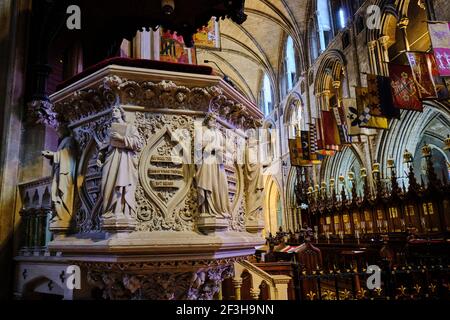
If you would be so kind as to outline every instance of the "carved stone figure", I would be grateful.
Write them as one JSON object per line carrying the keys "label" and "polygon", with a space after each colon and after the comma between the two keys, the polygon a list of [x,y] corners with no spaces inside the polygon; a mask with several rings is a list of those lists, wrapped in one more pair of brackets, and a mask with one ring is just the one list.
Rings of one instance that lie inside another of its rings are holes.
{"label": "carved stone figure", "polygon": [[264,188],[263,175],[263,166],[259,154],[258,141],[256,138],[254,130],[249,130],[249,137],[247,141],[247,146],[245,156],[244,170],[246,187],[246,205],[247,209],[246,216],[247,220],[246,224],[249,231],[256,228],[254,231],[259,231],[260,227],[263,227],[261,220],[261,214],[263,203],[263,192]]}
{"label": "carved stone figure", "polygon": [[258,142],[255,137],[251,136],[247,142],[247,146],[245,155],[245,175],[247,186],[247,214],[253,217],[261,211],[263,202],[263,192],[264,188],[263,177],[263,167],[260,159],[258,155],[259,152],[258,147]]}
{"label": "carved stone figure", "polygon": [[103,196],[103,229],[114,231],[128,231],[134,229],[134,220],[136,204],[135,193],[138,176],[137,166],[138,162],[136,151],[140,150],[142,146],[142,142],[136,127],[132,124],[126,123],[124,109],[115,105],[112,109],[112,123],[107,135],[107,141],[101,146],[99,154],[98,165],[102,167],[102,183],[101,188]]}
{"label": "carved stone figure", "polygon": [[52,202],[54,209],[54,214],[50,223],[50,229],[55,232],[63,232],[69,230],[71,226],[73,211],[75,185],[76,169],[76,141],[69,135],[62,139],[56,152],[46,150],[42,152],[43,156],[51,160],[53,167],[53,178],[51,196]]}
{"label": "carved stone figure", "polygon": [[204,121],[205,128],[202,131],[201,143],[202,158],[199,164],[197,165],[196,180],[198,191],[198,202],[200,210],[200,217],[213,218],[218,219],[219,224],[225,224],[230,215],[230,210],[228,186],[227,178],[223,163],[224,155],[224,136],[216,126],[216,119],[214,114],[210,113],[206,117]]}

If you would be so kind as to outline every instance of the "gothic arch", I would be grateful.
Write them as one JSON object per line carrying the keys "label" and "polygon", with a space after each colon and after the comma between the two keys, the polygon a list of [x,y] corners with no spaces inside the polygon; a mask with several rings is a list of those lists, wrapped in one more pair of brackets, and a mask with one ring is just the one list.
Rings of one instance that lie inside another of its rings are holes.
{"label": "gothic arch", "polygon": [[300,221],[295,221],[297,216],[296,214],[297,208],[297,202],[295,193],[295,189],[297,181],[297,167],[291,167],[288,176],[286,184],[286,189],[285,194],[286,204],[285,208],[287,220],[286,221],[287,228],[292,229],[292,228],[301,224]]}
{"label": "gothic arch", "polygon": [[[339,183],[339,176],[345,176],[345,183],[347,187],[350,185],[348,178],[348,174],[350,171],[355,172],[355,176],[359,176],[359,171],[363,166],[363,155],[353,146],[350,147],[345,147],[341,152],[337,152],[334,156],[328,157],[325,159],[321,167],[321,172],[320,176],[322,181],[324,181],[329,185],[330,179],[334,179],[336,187],[338,187],[339,192],[336,192],[339,194],[342,188],[342,187]],[[351,191],[347,189],[348,193]]]}
{"label": "gothic arch", "polygon": [[323,55],[316,74],[316,78],[314,86],[314,94],[320,93],[331,88],[331,81],[339,81],[341,77],[342,71],[345,70],[347,63],[346,58],[341,51],[332,49]]}
{"label": "gothic arch", "polygon": [[289,138],[293,138],[295,134],[295,126],[298,126],[298,129],[305,129],[306,123],[306,112],[305,105],[301,96],[297,92],[293,92],[289,97],[286,103],[284,110],[283,122]]}
{"label": "gothic arch", "polygon": [[[438,115],[442,117],[447,124],[447,132],[442,132],[440,138],[442,145],[447,133],[450,134],[450,107],[448,103],[444,103],[428,101],[424,103],[424,110],[422,113],[406,111],[402,111],[400,120],[393,120],[389,131],[385,131],[379,135],[376,144],[376,153],[378,157],[377,161],[384,164],[387,163],[387,159],[392,156],[395,162],[398,175],[401,177],[407,169],[403,161],[403,153],[406,149],[413,153],[417,149],[420,142],[432,119]],[[384,167],[384,174],[387,175],[387,169]]]}
{"label": "gothic arch", "polygon": [[265,189],[264,210],[265,230],[265,235],[268,236],[269,232],[273,234],[277,232],[279,227],[285,225],[285,218],[283,215],[284,210],[283,209],[283,195],[279,184],[277,180],[273,176],[269,176],[266,178]]}

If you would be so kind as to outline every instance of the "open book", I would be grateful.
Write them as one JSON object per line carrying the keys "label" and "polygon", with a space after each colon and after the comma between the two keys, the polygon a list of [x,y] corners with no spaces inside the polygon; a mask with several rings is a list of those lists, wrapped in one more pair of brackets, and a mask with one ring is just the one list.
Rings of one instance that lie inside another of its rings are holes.
{"label": "open book", "polygon": [[[119,134],[123,137],[127,136],[126,135],[127,129],[127,124],[125,123],[112,123],[111,126],[110,133],[111,135],[115,132]],[[124,146],[122,141],[119,141],[111,138],[110,141],[111,146],[116,147],[122,147]]]}

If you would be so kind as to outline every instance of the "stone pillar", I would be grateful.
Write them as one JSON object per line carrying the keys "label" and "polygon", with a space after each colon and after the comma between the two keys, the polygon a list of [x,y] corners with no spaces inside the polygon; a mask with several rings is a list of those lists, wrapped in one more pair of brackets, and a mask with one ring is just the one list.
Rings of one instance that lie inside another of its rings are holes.
{"label": "stone pillar", "polygon": [[388,36],[381,36],[378,40],[379,44],[380,42],[381,50],[382,62],[381,66],[382,70],[382,74],[387,77],[389,73],[388,69],[389,70],[387,62],[389,62],[388,44],[389,42],[390,37]]}
{"label": "stone pillar", "polygon": [[410,46],[409,41],[407,35],[407,28],[409,24],[409,20],[408,17],[402,17],[398,23],[397,25],[400,29],[402,33],[405,46],[405,50],[408,51],[410,50]]}
{"label": "stone pillar", "polygon": [[27,53],[27,37],[32,1],[16,0],[2,0],[0,4],[0,19],[1,23],[0,34],[1,41],[0,52],[0,118],[2,122],[0,133],[0,213],[0,223],[1,227],[0,238],[0,300],[12,298],[13,260],[14,250],[20,240],[18,230],[19,212],[20,208],[16,208],[21,146],[19,142],[22,137],[22,128],[23,98],[25,91],[25,81]]}
{"label": "stone pillar", "polygon": [[223,283],[222,281],[219,285],[219,289],[217,297],[217,300],[221,301],[222,299],[223,301]]}
{"label": "stone pillar", "polygon": [[259,288],[251,288],[250,293],[251,296],[253,300],[259,300],[260,290]]}
{"label": "stone pillar", "polygon": [[241,293],[242,279],[238,278],[234,278],[232,282],[234,287],[235,293],[235,300],[241,300]]}
{"label": "stone pillar", "polygon": [[371,41],[369,42],[368,43],[369,54],[370,68],[370,72],[374,74],[376,74],[378,73],[378,69],[376,55],[377,41]]}
{"label": "stone pillar", "polygon": [[322,110],[327,111],[331,110],[330,109],[329,101],[330,99],[331,94],[330,90],[326,90],[321,93],[322,100]]}
{"label": "stone pillar", "polygon": [[341,98],[341,94],[339,88],[340,90],[341,85],[341,81],[340,81],[337,80],[332,82],[333,87],[335,90],[336,97],[338,102],[340,102]]}

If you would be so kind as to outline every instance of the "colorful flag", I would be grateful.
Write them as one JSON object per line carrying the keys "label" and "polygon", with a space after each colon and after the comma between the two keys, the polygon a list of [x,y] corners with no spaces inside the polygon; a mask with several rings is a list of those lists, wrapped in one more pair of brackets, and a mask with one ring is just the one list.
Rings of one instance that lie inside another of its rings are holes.
{"label": "colorful flag", "polygon": [[360,135],[361,133],[361,129],[359,125],[359,116],[357,108],[356,100],[354,99],[342,99],[345,117],[348,129],[348,134],[351,136]]}
{"label": "colorful flag", "polygon": [[341,144],[338,127],[334,115],[331,111],[322,111],[322,121],[323,141],[325,150],[331,150],[338,151]]}
{"label": "colorful flag", "polygon": [[288,141],[290,154],[290,158],[291,166],[300,166],[302,158],[301,139],[300,137],[296,137],[295,139],[289,139]]}
{"label": "colorful flag", "polygon": [[428,54],[429,62],[430,62],[431,74],[434,80],[434,83],[436,88],[438,100],[445,100],[449,98],[450,96],[448,88],[443,78],[440,76],[436,60],[433,54]]}
{"label": "colorful flag", "polygon": [[388,119],[383,116],[372,116],[370,113],[368,88],[360,87],[356,87],[356,96],[357,108],[359,116],[359,126],[361,127],[379,129],[388,129]]}
{"label": "colorful flag", "polygon": [[309,123],[310,139],[310,146],[311,154],[313,154],[318,151],[317,136],[317,129],[315,123],[311,123],[310,125]]}
{"label": "colorful flag", "polygon": [[317,140],[317,149],[316,153],[317,155],[326,156],[331,156],[335,154],[335,151],[339,148],[336,146],[335,150],[326,149],[325,144],[325,139],[324,132],[321,119],[314,119],[316,120]]}
{"label": "colorful flag", "polygon": [[347,125],[345,121],[342,108],[338,107],[334,107],[330,109],[332,109],[337,126],[339,135],[339,138],[342,146],[343,145],[351,144],[351,138],[348,133],[348,130]]}
{"label": "colorful flag", "polygon": [[419,98],[413,75],[410,67],[406,65],[400,65],[389,63],[389,71],[391,82],[391,86],[394,104],[395,108],[417,111],[423,111],[423,107],[422,103]]}
{"label": "colorful flag", "polygon": [[313,124],[309,124],[309,132],[310,144],[311,160],[313,164],[320,164],[323,159],[323,156],[317,153],[319,151],[318,144],[318,136],[317,127],[315,123],[311,123]]}
{"label": "colorful flag", "polygon": [[368,106],[370,110],[370,116],[381,116],[389,118],[400,118],[400,110],[394,107],[392,95],[391,90],[391,82],[390,78],[371,74],[367,74],[368,92]]}
{"label": "colorful flag", "polygon": [[301,131],[301,135],[300,133],[301,139],[302,157],[303,160],[311,160],[310,140],[309,132],[310,131]]}
{"label": "colorful flag", "polygon": [[450,23],[446,22],[447,23],[429,23],[428,26],[430,36],[433,47],[434,55],[436,59],[439,72],[441,76],[446,77],[450,76]]}
{"label": "colorful flag", "polygon": [[419,95],[419,99],[428,99],[437,98],[436,88],[431,73],[431,67],[429,58],[427,53],[413,52],[407,52],[406,54],[408,59]]}

